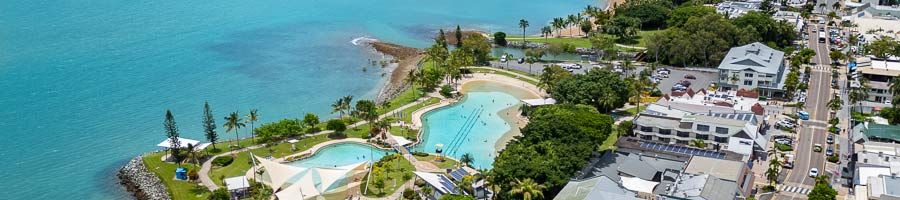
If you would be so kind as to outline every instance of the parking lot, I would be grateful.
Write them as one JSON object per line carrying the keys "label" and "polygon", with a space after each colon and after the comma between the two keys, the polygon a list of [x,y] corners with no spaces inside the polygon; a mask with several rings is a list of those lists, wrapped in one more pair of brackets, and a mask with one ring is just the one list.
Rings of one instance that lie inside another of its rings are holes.
{"label": "parking lot", "polygon": [[[702,88],[708,88],[713,83],[717,82],[718,78],[718,74],[714,72],[710,72],[713,68],[706,71],[679,69],[677,68],[666,67],[670,72],[668,78],[662,78],[657,88],[664,94],[671,94],[672,88],[678,81],[686,80],[691,82],[690,88],[696,91]],[[527,72],[531,71],[532,74],[539,75],[545,66],[551,65],[551,63],[535,63],[532,65],[525,63],[519,64],[514,60],[510,62],[491,61],[491,67],[506,68]],[[582,74],[592,68],[599,67],[605,67],[605,63],[596,64],[592,64],[585,62],[576,62],[582,66],[580,69],[572,69],[571,71],[576,74]],[[635,70],[627,73],[633,74],[637,74],[645,68],[639,64],[634,64],[637,66]],[[695,79],[688,79],[684,78],[687,74],[695,76]],[[617,65],[617,62],[612,65]]]}

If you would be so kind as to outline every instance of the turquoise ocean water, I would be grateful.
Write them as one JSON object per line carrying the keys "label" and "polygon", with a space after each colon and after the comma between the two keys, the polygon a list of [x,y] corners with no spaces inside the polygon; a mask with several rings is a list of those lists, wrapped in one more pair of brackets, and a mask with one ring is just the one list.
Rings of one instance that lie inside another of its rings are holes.
{"label": "turquoise ocean water", "polygon": [[[184,137],[202,139],[200,119],[203,101],[210,101],[219,126],[226,112],[241,111],[242,115],[252,108],[259,109],[262,123],[312,112],[328,116],[331,102],[341,96],[354,95],[356,99],[373,97],[383,81],[381,68],[369,66],[368,59],[380,58],[369,50],[349,43],[352,39],[365,36],[416,47],[426,47],[436,29],[456,26],[493,31],[519,32],[517,20],[524,17],[531,21],[530,35],[552,18],[572,13],[595,1],[583,0],[478,1],[362,0],[173,1],[49,0],[23,1],[0,0],[0,120],[0,199],[119,199],[129,197],[116,183],[115,170],[132,157],[158,148],[154,146],[164,138],[162,123],[165,109],[172,109]],[[219,132],[227,139],[235,137],[220,128]]]}

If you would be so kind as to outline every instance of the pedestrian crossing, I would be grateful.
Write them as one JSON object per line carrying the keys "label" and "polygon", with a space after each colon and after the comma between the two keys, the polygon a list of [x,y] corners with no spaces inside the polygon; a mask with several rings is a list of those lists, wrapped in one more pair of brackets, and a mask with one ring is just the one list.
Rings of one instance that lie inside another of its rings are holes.
{"label": "pedestrian crossing", "polygon": [[806,195],[812,190],[810,189],[793,186],[781,185],[777,186],[778,190],[792,193],[796,193]]}
{"label": "pedestrian crossing", "polygon": [[818,65],[814,65],[816,66],[811,66],[809,67],[813,70],[820,71],[831,71],[833,68],[830,66]]}

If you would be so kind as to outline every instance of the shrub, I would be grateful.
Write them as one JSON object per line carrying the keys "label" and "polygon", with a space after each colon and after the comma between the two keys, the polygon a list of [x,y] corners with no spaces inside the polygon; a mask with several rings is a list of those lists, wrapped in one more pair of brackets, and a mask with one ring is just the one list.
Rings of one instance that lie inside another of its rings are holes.
{"label": "shrub", "polygon": [[277,122],[267,123],[255,129],[255,131],[257,134],[258,142],[263,143],[279,140],[288,137],[294,136],[303,132],[303,126],[299,120],[293,119],[283,119]]}
{"label": "shrub", "polygon": [[214,193],[207,198],[210,200],[230,200],[231,198],[229,191],[227,191],[227,189],[223,187],[222,187],[212,192]]}
{"label": "shrub", "polygon": [[453,89],[451,86],[447,85],[443,85],[441,88],[440,93],[442,96],[447,97],[447,98],[452,97],[452,93]]}
{"label": "shrub", "polygon": [[493,34],[494,44],[495,44],[499,46],[506,46],[507,44],[506,35],[507,37],[506,33],[502,32],[495,32],[497,33]]}
{"label": "shrub", "polygon": [[412,152],[413,155],[417,156],[426,157],[424,156],[429,156],[429,154],[424,152],[414,151],[416,152]]}
{"label": "shrub", "polygon": [[827,159],[829,162],[836,163],[839,161],[839,157],[835,155],[831,155],[833,156],[828,156]]}
{"label": "shrub", "polygon": [[402,194],[404,199],[415,199],[417,196],[415,192],[415,191],[410,188],[406,188],[403,192]]}
{"label": "shrub", "polygon": [[762,190],[766,192],[771,192],[776,190],[777,189],[773,186],[771,185],[767,185],[763,187]]}
{"label": "shrub", "polygon": [[235,159],[231,156],[222,156],[215,158],[212,162],[212,164],[216,166],[223,167],[230,165],[233,161]]}
{"label": "shrub", "polygon": [[793,150],[791,146],[789,145],[777,143],[775,145],[776,149],[778,149],[780,151],[791,151]]}
{"label": "shrub", "polygon": [[198,174],[197,170],[192,168],[192,169],[189,170],[187,174],[189,179],[189,180],[194,181],[199,180],[199,172]]}

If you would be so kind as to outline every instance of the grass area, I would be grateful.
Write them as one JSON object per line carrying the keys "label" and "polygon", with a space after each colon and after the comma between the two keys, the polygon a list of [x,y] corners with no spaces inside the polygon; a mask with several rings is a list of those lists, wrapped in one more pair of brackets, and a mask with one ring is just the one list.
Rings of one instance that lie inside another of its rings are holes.
{"label": "grass area", "polygon": [[421,95],[419,89],[414,86],[405,90],[398,95],[389,102],[389,106],[387,108],[379,107],[378,109],[378,113],[386,113],[390,111],[394,110],[400,107],[413,102],[418,99]]}
{"label": "grass area", "polygon": [[615,150],[616,148],[615,144],[618,138],[618,133],[617,135],[618,130],[617,126],[613,125],[613,130],[603,143],[601,145],[599,151],[610,150]]}
{"label": "grass area", "polygon": [[[567,43],[574,44],[576,47],[589,48],[591,47],[591,41],[587,38],[582,38],[578,37],[572,38],[548,38],[533,36],[528,36],[524,38],[526,41],[533,42],[552,44],[556,44]],[[637,35],[633,38],[628,40],[617,40],[616,43],[627,46],[646,47],[648,39],[650,36],[662,30],[649,30],[647,31],[639,31]],[[511,35],[506,38],[509,41],[520,41],[523,39],[521,35]],[[623,50],[621,47],[619,50]]]}
{"label": "grass area", "polygon": [[443,161],[437,161],[435,160],[436,156],[435,155],[423,156],[417,156],[416,154],[415,158],[419,161],[424,161],[429,162],[437,166],[442,169],[449,169],[454,168],[457,166],[457,162],[455,160],[451,159],[446,159]]}
{"label": "grass area", "polygon": [[[375,168],[380,168],[372,171],[382,171],[378,173],[383,173],[382,179],[384,184],[383,190],[375,186],[374,180],[378,180],[378,178],[373,178],[373,181],[368,183],[368,189],[365,185],[369,177],[368,175],[363,178],[360,188],[361,192],[366,196],[371,197],[383,197],[387,195],[392,194],[405,183],[405,182],[413,177],[412,171],[416,168],[407,160],[396,154],[393,156],[387,156],[377,163]],[[405,173],[407,177],[403,177]]]}
{"label": "grass area", "polygon": [[369,138],[370,134],[371,125],[367,123],[353,128],[349,128],[343,133],[347,135],[347,137],[354,138],[361,138],[365,139]]}
{"label": "grass area", "polygon": [[[556,38],[550,37],[548,38],[532,36],[528,36],[524,39],[529,42],[534,42],[550,44],[560,44],[565,43],[574,44],[576,47],[589,48],[591,47],[590,39],[586,38]],[[507,41],[521,41],[523,38],[519,35],[507,37]]]}
{"label": "grass area", "polygon": [[640,105],[642,106],[637,106],[627,109],[626,108],[626,112],[630,114],[632,116],[637,116],[638,112],[638,108],[640,108],[642,110],[646,109],[646,105]]}
{"label": "grass area", "polygon": [[[208,190],[204,187],[198,185],[198,184],[187,181],[175,180],[175,170],[177,166],[171,163],[162,162],[161,157],[167,152],[159,152],[144,156],[143,161],[146,167],[160,178],[167,189],[167,190],[173,199],[185,200],[202,199],[206,199],[209,194]],[[199,166],[189,165],[182,165],[190,170],[190,169],[199,170]]]}
{"label": "grass area", "polygon": [[411,129],[398,126],[391,126],[389,130],[389,131],[392,135],[399,136],[409,139],[413,139],[417,138],[418,130]]}
{"label": "grass area", "polygon": [[432,105],[437,103],[441,100],[440,99],[435,97],[430,97],[430,98],[421,103],[409,107],[401,111],[402,113],[402,118],[401,120],[407,123],[411,123],[412,116],[411,115],[413,112],[424,107]]}
{"label": "grass area", "polygon": [[525,77],[532,77],[523,73],[512,73],[505,71],[483,68],[471,68],[472,73],[490,73],[502,75],[514,78],[535,85],[539,85],[538,81],[532,80],[533,79],[522,78]]}
{"label": "grass area", "polygon": [[[270,155],[270,149],[273,156],[279,158],[307,150],[320,143],[330,140],[325,134],[301,139],[296,144],[295,142],[296,151],[291,151],[291,144],[286,142],[274,146],[270,148],[260,148],[251,150],[252,154],[263,157],[269,155]],[[210,178],[218,185],[222,186],[222,181],[220,178],[224,176],[225,178],[230,177],[244,175],[251,166],[249,160],[249,153],[245,152],[237,153],[234,160],[230,165],[223,167],[213,167],[210,172]]]}

